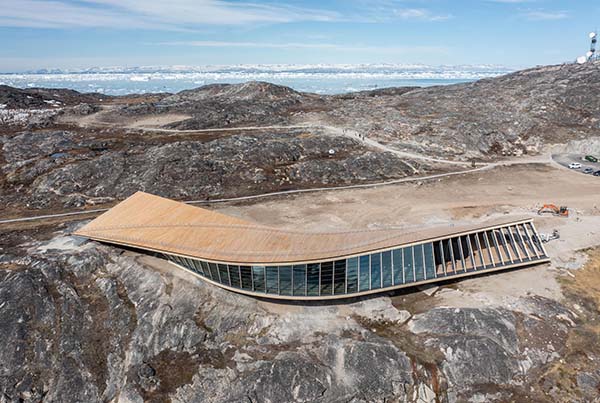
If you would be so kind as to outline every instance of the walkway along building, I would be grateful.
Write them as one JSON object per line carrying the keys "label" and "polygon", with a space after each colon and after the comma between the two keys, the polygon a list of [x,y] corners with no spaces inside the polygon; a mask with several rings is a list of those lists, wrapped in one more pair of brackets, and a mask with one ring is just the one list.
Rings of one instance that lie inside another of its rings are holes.
{"label": "walkway along building", "polygon": [[281,299],[312,300],[339,298],[373,293],[483,273],[547,262],[549,259],[531,219],[503,220],[465,227],[447,227],[410,232],[400,229],[372,229],[332,232],[308,232],[270,228],[218,213],[145,193],[138,192],[80,229],[74,234],[107,243],[135,248],[151,252],[215,285],[244,294]]}

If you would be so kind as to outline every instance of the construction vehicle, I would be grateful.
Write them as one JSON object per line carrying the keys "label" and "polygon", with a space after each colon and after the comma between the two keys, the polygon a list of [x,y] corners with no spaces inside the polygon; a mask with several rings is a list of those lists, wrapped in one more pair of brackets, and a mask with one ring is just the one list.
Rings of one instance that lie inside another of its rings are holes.
{"label": "construction vehicle", "polygon": [[569,211],[568,207],[564,206],[557,207],[556,205],[552,204],[544,204],[543,207],[538,210],[538,214],[541,215],[545,213],[550,213],[555,216],[568,217],[569,215]]}
{"label": "construction vehicle", "polygon": [[560,238],[560,234],[558,230],[556,229],[554,229],[552,233],[553,234],[540,233],[540,238],[541,242],[546,243],[547,243],[552,240],[558,239]]}

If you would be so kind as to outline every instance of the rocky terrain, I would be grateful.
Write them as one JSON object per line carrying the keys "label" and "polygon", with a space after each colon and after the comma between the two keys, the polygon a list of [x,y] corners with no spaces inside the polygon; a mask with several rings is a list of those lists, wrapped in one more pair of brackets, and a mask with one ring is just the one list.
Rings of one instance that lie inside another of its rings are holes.
{"label": "rocky terrain", "polygon": [[[523,295],[509,305],[476,308],[435,306],[436,300],[418,291],[344,302],[340,305],[280,305],[223,291],[172,267],[164,261],[67,236],[68,227],[34,240],[27,233],[14,233],[11,239],[3,239],[0,273],[0,402],[116,401],[248,402],[419,402],[556,401],[589,402],[600,397],[600,372],[594,363],[600,358],[595,321],[598,316],[597,296],[579,282],[564,286],[571,298],[563,303],[538,295]],[[596,254],[584,273],[598,276],[600,264]]]}
{"label": "rocky terrain", "polygon": [[[566,65],[537,68],[477,82],[439,87],[386,89],[333,96],[300,93],[289,88],[263,83],[211,85],[174,94],[157,94],[121,97],[104,97],[98,94],[80,94],[70,90],[18,89],[0,87],[1,113],[4,118],[0,139],[0,199],[7,207],[7,212],[23,209],[56,209],[121,199],[140,189],[175,198],[207,199],[288,189],[366,183],[459,169],[454,166],[411,157],[411,153],[449,160],[492,161],[508,156],[540,153],[547,145],[565,143],[598,133],[600,129],[600,100],[596,95],[600,90],[600,63],[584,65]],[[235,128],[267,127],[262,130],[240,131]],[[234,131],[193,132],[216,128]]]}
{"label": "rocky terrain", "polygon": [[[569,203],[572,218],[537,218],[546,233],[559,226],[562,239],[548,245],[552,264],[360,299],[320,304],[283,304],[241,296],[209,285],[160,259],[70,236],[72,231],[86,222],[76,217],[0,225],[0,402],[419,402],[600,402],[600,251],[598,184],[595,177],[567,171],[548,162],[526,162],[548,148],[581,153],[596,150],[600,129],[600,64],[541,67],[479,82],[441,87],[386,89],[334,96],[308,94],[266,83],[208,86],[175,94],[111,97],[67,91],[0,87],[0,218],[18,217],[110,206],[138,190],[178,199],[209,200],[277,191],[373,183],[389,179],[416,178],[412,183],[375,188],[282,197],[263,202],[225,205],[227,212],[270,225],[315,230],[403,225],[409,228],[483,219],[515,212],[531,216],[537,202]],[[422,182],[420,176],[470,169],[470,161],[507,163],[484,170]]]}
{"label": "rocky terrain", "polygon": [[293,124],[318,122],[355,130],[399,149],[419,151],[427,154],[468,160],[474,158],[492,159],[506,155],[537,154],[545,145],[583,138],[600,130],[600,100],[597,96],[599,90],[600,62],[583,65],[562,65],[536,68],[476,82],[439,87],[386,89],[334,96],[318,96],[264,83],[250,83],[239,85],[212,85],[166,97],[152,104],[132,107],[126,106],[109,114],[114,120],[114,114],[182,113],[190,114],[189,118],[169,123],[166,127],[181,129],[197,129],[274,124]]}
{"label": "rocky terrain", "polygon": [[63,106],[73,106],[82,103],[98,103],[113,97],[95,93],[83,94],[76,91],[64,89],[53,89],[37,88],[21,89],[0,85],[0,104],[6,109],[39,109]]}
{"label": "rocky terrain", "polygon": [[[537,68],[518,72],[495,78],[445,87],[434,87],[412,90],[400,96],[378,97],[367,102],[352,102],[335,111],[335,117],[344,123],[371,134],[397,147],[419,150],[436,155],[450,155],[458,158],[473,157],[494,158],[498,156],[539,153],[544,145],[566,142],[571,139],[581,139],[598,133],[600,129],[600,99],[597,95],[599,90],[600,63],[584,65],[563,65]],[[364,121],[364,116],[369,116],[369,121]]]}
{"label": "rocky terrain", "polygon": [[[137,135],[122,137],[117,135],[100,133],[89,136],[71,131],[46,130],[39,132],[24,131],[0,140],[4,156],[2,169],[4,190],[1,198],[5,204],[17,208],[25,202],[27,208],[76,207],[99,204],[123,199],[141,189],[157,194],[179,199],[204,199],[260,193],[270,190],[338,185],[403,177],[414,174],[414,168],[423,173],[434,171],[428,164],[401,159],[390,153],[370,151],[357,140],[341,136],[324,136],[309,132],[293,131],[278,134],[268,133],[257,135],[232,135],[212,140],[188,138],[149,138]],[[335,150],[335,155],[329,155],[329,150]]]}

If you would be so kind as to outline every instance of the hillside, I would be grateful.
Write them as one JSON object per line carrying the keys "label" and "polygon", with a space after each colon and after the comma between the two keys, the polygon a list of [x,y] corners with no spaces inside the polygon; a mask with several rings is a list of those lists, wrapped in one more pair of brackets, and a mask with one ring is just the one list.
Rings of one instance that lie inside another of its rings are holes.
{"label": "hillside", "polygon": [[583,138],[600,134],[600,63],[581,65],[565,65],[542,67],[518,72],[499,77],[464,84],[416,89],[400,95],[383,95],[376,98],[361,98],[342,103],[339,107],[327,115],[335,124],[349,126],[401,149],[407,148],[421,151],[430,154],[451,156],[462,159],[479,157],[494,158],[498,156],[528,153],[539,153],[545,145]]}

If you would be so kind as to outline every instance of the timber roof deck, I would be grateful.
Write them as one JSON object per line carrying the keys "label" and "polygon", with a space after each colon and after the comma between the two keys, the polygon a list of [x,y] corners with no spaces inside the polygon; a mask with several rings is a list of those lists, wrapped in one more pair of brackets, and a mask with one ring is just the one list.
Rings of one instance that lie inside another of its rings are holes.
{"label": "timber roof deck", "polygon": [[74,233],[78,235],[105,242],[211,260],[250,264],[265,264],[307,262],[334,259],[425,241],[430,241],[530,220],[511,217],[476,225],[458,227],[450,226],[414,231],[403,229],[371,229],[328,232],[308,232],[271,228],[219,213],[141,192],[137,192]]}

